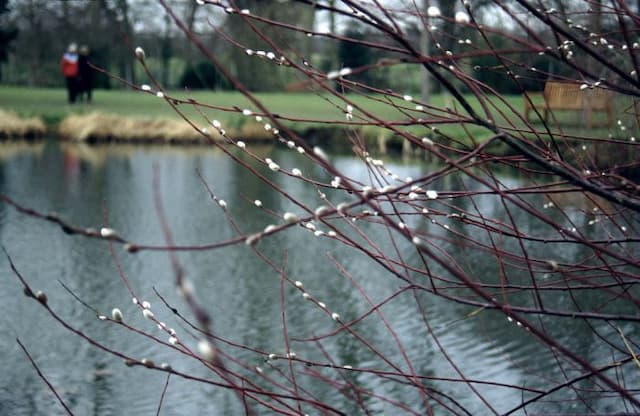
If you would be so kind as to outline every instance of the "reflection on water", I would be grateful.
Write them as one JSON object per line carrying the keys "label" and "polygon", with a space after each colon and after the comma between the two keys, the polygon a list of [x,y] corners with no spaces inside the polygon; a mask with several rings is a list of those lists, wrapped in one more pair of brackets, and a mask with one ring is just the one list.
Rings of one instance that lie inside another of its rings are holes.
{"label": "reflection on water", "polygon": [[[194,148],[62,145],[48,142],[36,145],[3,145],[0,149],[0,192],[42,212],[55,212],[81,226],[100,227],[106,214],[111,226],[136,243],[155,243],[163,241],[153,202],[152,182],[154,165],[160,170],[160,190],[175,241],[180,244],[199,244],[232,238],[235,234],[216,205],[212,203],[196,172],[200,173],[219,198],[224,199],[244,232],[262,230],[266,224],[278,222],[265,211],[257,210],[251,201],[260,199],[268,210],[283,212],[295,206],[264,186],[257,178],[215,149]],[[48,377],[77,414],[109,415],[154,414],[165,378],[140,368],[126,368],[120,361],[93,348],[59,327],[43,310],[26,299],[2,259],[0,299],[0,345],[5,365],[0,377],[0,414],[23,415],[63,413],[13,341],[20,336]],[[34,288],[48,292],[51,306],[82,331],[134,357],[152,357],[157,361],[171,360],[172,367],[203,376],[209,375],[201,367],[131,333],[103,323],[68,295],[58,282],[64,282],[87,303],[106,313],[116,306],[122,310],[128,323],[151,330],[130,300],[105,243],[62,234],[56,226],[19,214],[0,204],[0,240]],[[473,308],[446,302],[432,296],[407,291],[382,308],[420,375],[459,378],[423,325],[426,317],[443,348],[469,379],[530,386],[543,385],[546,379],[562,380],[550,351],[541,348],[526,333],[491,311],[469,315]],[[179,252],[180,262],[197,289],[198,298],[214,318],[215,334],[266,352],[283,353],[279,278],[243,245],[210,252]],[[328,253],[349,272],[374,303],[380,301],[398,289],[399,283],[361,254],[296,227],[261,242],[260,248],[277,260],[287,251],[287,272],[304,283],[306,290],[348,320],[366,312],[371,306],[329,258]],[[153,287],[181,310],[185,309],[174,288],[172,270],[166,253],[144,252],[132,256],[118,251],[118,258],[139,296],[158,306],[156,315],[184,335],[186,343],[196,343],[153,294]],[[173,377],[164,403],[164,414],[238,414],[242,411],[233,393]],[[304,338],[336,329],[333,322],[291,288],[285,290],[290,338]],[[441,246],[465,267],[487,275],[490,282],[498,267],[482,254],[446,242],[443,225],[457,226],[445,216],[436,224],[416,218],[411,226],[443,238]],[[374,353],[345,333],[322,346],[337,364],[377,368],[381,363]],[[547,330],[587,358],[603,355],[591,332],[580,323],[568,328],[549,319]],[[407,370],[394,341],[375,314],[354,326],[382,353]],[[416,392],[363,374],[348,374],[351,382],[402,403],[416,404],[420,399]],[[267,146],[254,152],[272,157],[283,167],[299,167],[307,176],[326,179],[326,174],[300,156]],[[480,414],[488,411],[464,383],[428,380],[429,385],[452,396]],[[521,402],[522,393],[510,388],[478,384],[474,387],[503,411]],[[297,198],[322,204],[317,190],[279,174],[270,177]],[[341,398],[331,386],[301,373],[299,383],[313,390],[315,397],[341,407]],[[417,176],[435,167],[418,161],[389,161],[388,165],[401,176]],[[349,175],[368,180],[359,163],[349,157],[334,157],[334,164]],[[299,342],[291,345],[298,355],[314,360],[327,361],[313,344]],[[494,199],[480,196],[475,200],[487,214],[496,217],[502,208]],[[366,404],[375,411],[390,414],[398,409],[369,397]],[[582,407],[583,403],[568,401],[549,405],[553,412]],[[261,356],[245,351],[239,357],[253,365],[264,365]],[[517,217],[524,232],[537,226],[535,220]],[[505,173],[501,181],[521,186],[522,180]],[[612,403],[606,399],[588,405],[606,410]],[[384,230],[370,230],[373,235],[384,241]],[[584,254],[566,251],[558,256],[575,257]],[[347,414],[360,411],[345,404]],[[417,308],[414,295],[419,297],[421,308]],[[286,370],[285,362],[273,365]],[[277,371],[263,366],[276,377]],[[611,331],[604,323],[600,331]]]}

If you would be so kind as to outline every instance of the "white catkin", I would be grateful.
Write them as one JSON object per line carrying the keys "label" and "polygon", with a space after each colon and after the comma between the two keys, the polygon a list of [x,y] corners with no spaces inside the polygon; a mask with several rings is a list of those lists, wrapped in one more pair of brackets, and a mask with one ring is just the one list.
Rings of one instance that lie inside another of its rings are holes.
{"label": "white catkin", "polygon": [[290,212],[286,212],[283,216],[283,219],[288,223],[295,223],[299,221],[300,220],[298,216],[295,214]]}
{"label": "white catkin", "polygon": [[110,228],[104,227],[100,229],[100,235],[105,238],[111,238],[117,236],[117,235],[116,231]]}
{"label": "white catkin", "polygon": [[439,17],[441,14],[441,12],[439,8],[434,6],[431,6],[427,8],[427,15],[430,17]]}
{"label": "white catkin", "polygon": [[213,347],[208,341],[203,339],[198,342],[198,350],[201,356],[205,359],[209,361],[212,361],[215,357],[215,351]]}
{"label": "white catkin", "polygon": [[118,322],[122,322],[123,320],[123,315],[119,308],[114,308],[112,311],[112,319]]}
{"label": "white catkin", "polygon": [[145,59],[145,51],[140,47],[136,47],[135,50],[135,54],[138,59],[143,60]]}

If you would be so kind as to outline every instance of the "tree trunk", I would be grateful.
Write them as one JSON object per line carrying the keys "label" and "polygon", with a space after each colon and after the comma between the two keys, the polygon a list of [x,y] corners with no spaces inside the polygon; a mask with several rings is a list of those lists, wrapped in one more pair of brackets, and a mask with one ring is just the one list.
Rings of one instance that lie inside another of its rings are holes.
{"label": "tree trunk", "polygon": [[[594,0],[592,8],[593,8],[591,15],[591,31],[597,35],[601,35],[602,29],[602,0]],[[594,58],[589,57],[587,66],[590,72],[594,72],[597,64]]]}
{"label": "tree trunk", "polygon": [[[188,7],[185,20],[189,32],[193,33],[194,29],[196,16],[199,5],[193,0]],[[186,48],[186,62],[187,66],[193,65],[193,46],[185,34]]]}
{"label": "tree trunk", "polygon": [[[122,19],[121,27],[125,37],[131,46],[134,46],[133,30],[129,15],[129,6],[127,0],[119,0],[117,3],[117,8],[119,9]],[[124,71],[124,76],[127,81],[133,84],[136,84],[134,62],[132,52],[128,50],[125,44],[121,55]]]}
{"label": "tree trunk", "polygon": [[170,29],[172,22],[169,15],[165,13],[165,27],[161,44],[161,84],[166,88],[169,84],[169,72],[170,60],[173,54],[171,42]]}
{"label": "tree trunk", "polygon": [[[422,12],[424,16],[424,26],[420,33],[420,48],[421,54],[425,57],[429,55],[430,41],[429,28],[430,22],[427,14],[427,10],[430,5],[428,0],[423,0],[423,8]],[[431,82],[430,75],[426,68],[421,68],[421,101],[426,104],[429,103],[431,88]]]}

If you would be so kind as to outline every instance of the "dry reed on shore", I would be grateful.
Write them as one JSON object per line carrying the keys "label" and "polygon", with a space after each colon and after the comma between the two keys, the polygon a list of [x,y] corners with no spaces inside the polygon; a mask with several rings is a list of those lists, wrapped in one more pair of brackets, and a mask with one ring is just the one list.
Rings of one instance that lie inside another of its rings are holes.
{"label": "dry reed on shore", "polygon": [[30,138],[42,136],[46,133],[46,126],[42,119],[38,117],[22,118],[15,112],[0,109],[0,137],[15,138]]}
{"label": "dry reed on shore", "polygon": [[[175,142],[202,142],[206,140],[204,136],[182,120],[168,119],[148,119],[120,116],[93,112],[88,114],[78,114],[70,115],[63,120],[58,127],[58,133],[61,138],[69,140],[87,142],[129,142],[133,143],[142,142],[168,143]],[[219,140],[221,138],[213,128],[207,131],[208,136],[215,140]]]}

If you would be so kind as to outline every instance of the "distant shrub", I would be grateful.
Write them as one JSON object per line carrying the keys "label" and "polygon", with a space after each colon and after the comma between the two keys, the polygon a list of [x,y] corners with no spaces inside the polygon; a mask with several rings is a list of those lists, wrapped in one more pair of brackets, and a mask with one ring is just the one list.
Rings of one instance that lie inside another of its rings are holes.
{"label": "distant shrub", "polygon": [[229,90],[231,89],[229,82],[221,75],[212,63],[206,61],[202,61],[194,65],[188,65],[185,69],[179,81],[179,86],[183,88],[196,89]]}

